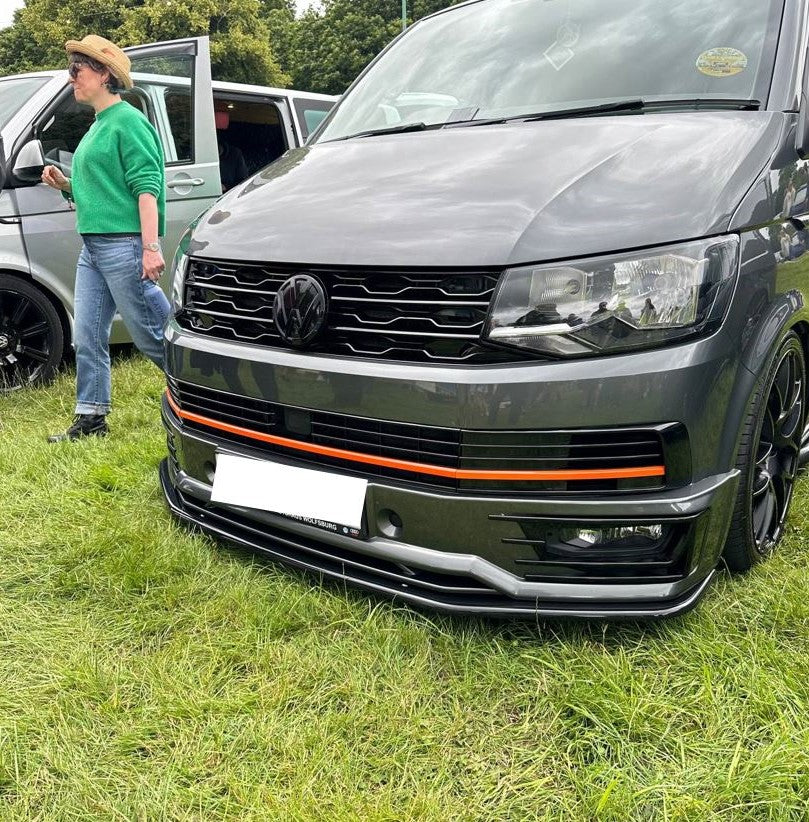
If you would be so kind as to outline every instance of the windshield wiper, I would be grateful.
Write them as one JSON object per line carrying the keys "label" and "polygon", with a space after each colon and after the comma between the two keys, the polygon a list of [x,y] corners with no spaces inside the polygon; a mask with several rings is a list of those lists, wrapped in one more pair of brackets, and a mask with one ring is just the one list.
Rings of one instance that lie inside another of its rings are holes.
{"label": "windshield wiper", "polygon": [[745,99],[709,99],[657,100],[647,101],[637,98],[590,106],[570,108],[531,114],[516,115],[511,117],[461,121],[445,124],[447,128],[497,124],[513,122],[532,122],[546,120],[563,119],[611,114],[629,114],[660,109],[682,108],[690,110],[719,109],[760,110],[761,101]]}
{"label": "windshield wiper", "polygon": [[440,128],[445,124],[441,123],[428,125],[423,122],[414,122],[410,123],[400,124],[381,128],[362,131],[334,139],[335,141],[389,134],[420,131]]}
{"label": "windshield wiper", "polygon": [[466,127],[514,122],[530,122],[551,119],[561,119],[613,113],[629,113],[643,110],[646,104],[639,98],[583,107],[576,107],[544,112],[523,114],[506,117],[461,121],[448,123],[445,127]]}
{"label": "windshield wiper", "polygon": [[644,103],[645,110],[681,108],[692,110],[720,110],[724,109],[741,110],[761,110],[761,104],[760,100],[737,98],[694,98],[690,99],[651,100]]}
{"label": "windshield wiper", "polygon": [[751,99],[717,98],[718,99],[705,98],[658,100],[645,101],[637,98],[581,107],[575,107],[550,111],[517,115],[501,118],[454,120],[429,124],[420,121],[367,130],[333,139],[339,141],[381,135],[441,129],[458,128],[519,122],[530,122],[596,116],[611,114],[632,114],[650,111],[682,108],[688,110],[758,110],[762,107],[760,101]]}

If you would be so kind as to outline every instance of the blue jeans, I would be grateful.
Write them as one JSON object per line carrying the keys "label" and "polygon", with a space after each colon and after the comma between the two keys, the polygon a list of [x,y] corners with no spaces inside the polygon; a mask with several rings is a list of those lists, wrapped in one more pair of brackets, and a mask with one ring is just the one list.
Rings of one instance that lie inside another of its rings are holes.
{"label": "blue jeans", "polygon": [[164,367],[163,330],[169,315],[169,302],[155,281],[142,279],[142,242],[139,236],[85,235],[77,266],[75,293],[75,340],[77,375],[77,395],[76,414],[108,414],[111,409],[111,383],[109,343],[111,328],[116,309],[120,314],[137,348],[160,368]]}

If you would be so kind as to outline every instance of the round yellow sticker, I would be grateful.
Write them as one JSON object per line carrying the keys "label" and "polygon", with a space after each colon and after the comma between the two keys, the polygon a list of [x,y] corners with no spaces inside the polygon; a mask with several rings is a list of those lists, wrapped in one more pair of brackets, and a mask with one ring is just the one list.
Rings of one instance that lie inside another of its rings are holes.
{"label": "round yellow sticker", "polygon": [[745,70],[748,64],[747,56],[737,49],[724,47],[711,49],[700,54],[696,62],[696,66],[699,71],[707,76],[720,78],[732,76],[740,73]]}

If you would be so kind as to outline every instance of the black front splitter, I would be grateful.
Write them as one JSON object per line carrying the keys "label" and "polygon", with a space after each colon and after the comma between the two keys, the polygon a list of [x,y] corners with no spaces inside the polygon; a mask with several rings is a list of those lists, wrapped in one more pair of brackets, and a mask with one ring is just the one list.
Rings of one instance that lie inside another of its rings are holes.
{"label": "black front splitter", "polygon": [[160,464],[160,479],[167,505],[174,516],[212,536],[262,554],[285,565],[316,573],[324,578],[346,583],[408,604],[421,610],[429,610],[452,614],[522,618],[566,618],[612,620],[646,620],[670,617],[690,611],[703,595],[713,578],[713,572],[679,599],[659,603],[646,601],[605,603],[596,601],[550,602],[513,598],[462,577],[457,578],[459,584],[443,587],[434,583],[420,582],[402,572],[390,572],[397,567],[360,553],[341,552],[337,554],[328,546],[287,533],[277,531],[257,522],[248,522],[225,509],[186,497],[172,484],[167,459]]}

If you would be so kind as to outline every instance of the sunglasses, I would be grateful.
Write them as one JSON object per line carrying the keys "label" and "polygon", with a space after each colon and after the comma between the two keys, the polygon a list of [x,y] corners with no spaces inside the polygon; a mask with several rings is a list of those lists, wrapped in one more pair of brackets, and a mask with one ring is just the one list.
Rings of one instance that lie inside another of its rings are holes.
{"label": "sunglasses", "polygon": [[104,69],[101,65],[88,60],[72,60],[68,66],[68,74],[71,79],[75,79],[79,74],[83,67],[88,67],[91,71],[99,72]]}
{"label": "sunglasses", "polygon": [[81,61],[74,61],[69,64],[68,69],[69,77],[74,80],[79,74],[83,66],[88,65]]}

